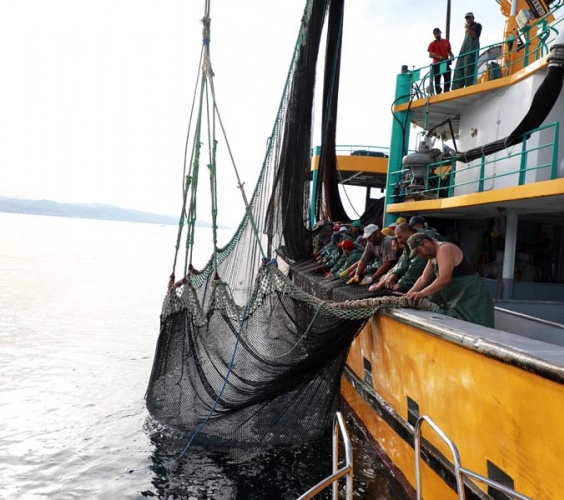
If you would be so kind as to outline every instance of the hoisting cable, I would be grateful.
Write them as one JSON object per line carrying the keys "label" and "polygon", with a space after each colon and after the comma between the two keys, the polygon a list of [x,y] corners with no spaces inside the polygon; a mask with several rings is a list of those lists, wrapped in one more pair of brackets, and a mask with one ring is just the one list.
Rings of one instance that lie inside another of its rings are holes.
{"label": "hoisting cable", "polygon": [[[194,243],[195,225],[197,212],[197,191],[199,176],[199,172],[201,145],[201,134],[203,102],[204,97],[207,86],[206,59],[208,59],[206,47],[209,47],[209,4],[206,7],[206,14],[202,20],[204,26],[203,31],[203,46],[200,61],[200,67],[203,67],[203,71],[198,73],[201,77],[199,97],[198,103],[199,103],[191,157],[189,174],[185,176],[185,183],[183,197],[183,204],[179,227],[176,251],[174,262],[173,272],[169,286],[169,290],[174,284],[174,271],[176,268],[177,256],[179,249],[184,217],[187,223],[186,245],[184,268],[184,277],[192,270],[193,245]],[[196,100],[197,87],[194,93],[193,108]],[[186,205],[189,196],[190,200],[187,212]],[[185,160],[186,162],[187,152],[185,152]],[[187,144],[189,139],[187,136]]]}
{"label": "hoisting cable", "polygon": [[[183,200],[178,227],[176,244],[175,245],[175,251],[172,268],[172,272],[170,276],[169,287],[169,291],[174,285],[175,273],[182,234],[184,225],[184,221],[188,216],[186,212],[186,204],[188,193],[191,183],[192,165],[194,158],[194,148],[192,148],[190,162],[188,162],[188,147],[197,92],[200,79],[200,73],[203,57],[203,46],[202,48],[198,68],[192,103],[188,125],[185,144],[182,180],[183,178]],[[187,164],[191,166],[188,174],[186,174]],[[184,273],[186,276],[186,268]]]}
{"label": "hoisting cable", "polygon": [[[216,114],[224,136],[237,179],[239,189],[241,190],[245,207],[263,258],[265,257],[250,205],[249,204],[230,148],[216,103],[213,82],[213,75],[209,53],[209,31],[210,19],[209,14],[210,0],[206,0],[206,14],[202,20],[203,26],[203,42],[202,83],[200,93],[200,103],[194,141],[193,168],[192,176],[187,176],[191,181],[191,185],[187,181],[184,192],[184,206],[187,198],[187,190],[191,187],[191,194],[189,210],[187,215],[188,223],[187,250],[187,261],[189,259],[191,270],[193,241],[196,216],[196,197],[199,168],[201,125],[204,91],[205,89],[208,130],[208,142],[211,198],[212,202],[213,251],[214,267],[217,273],[217,205],[216,159],[215,120]],[[199,432],[207,423],[212,416],[218,404],[227,385],[232,370],[241,336],[247,319],[247,314],[252,296],[248,300],[241,315],[235,343],[230,361],[222,385],[206,418],[198,425],[180,454],[166,464],[171,465],[179,460],[184,456]],[[209,80],[212,99],[212,118],[210,118],[209,99],[207,94],[208,88],[206,84]],[[216,283],[219,283],[219,278],[216,273]]]}
{"label": "hoisting cable", "polygon": [[[209,49],[210,35],[210,19],[208,14],[204,21],[204,35],[203,37],[204,43],[203,73],[206,77],[206,81],[209,82],[209,89],[206,85],[206,104],[208,135],[208,148],[209,160],[208,167],[210,178],[211,210],[212,222],[213,256],[213,267],[216,272],[216,279],[220,279],[217,275],[217,270],[218,266],[217,259],[218,250],[217,245],[217,191],[216,164],[216,153],[217,149],[216,132],[215,94],[213,80],[213,74]],[[212,109],[210,118],[209,91],[211,90],[212,100]]]}
{"label": "hoisting cable", "polygon": [[249,218],[250,224],[259,247],[262,258],[267,257],[263,249],[259,233],[252,212],[252,208],[248,201],[244,187],[244,183],[242,183],[232,152],[221,118],[215,97],[215,93],[212,79],[211,88],[215,112],[217,113],[219,124],[226,142],[226,146],[230,157],[237,180],[237,186],[241,193],[246,212]]}
{"label": "hoisting cable", "polygon": [[[185,176],[182,214],[180,220],[176,249],[170,286],[174,285],[174,271],[176,267],[181,235],[185,217],[187,227],[185,263],[184,270],[184,277],[193,270],[192,263],[196,216],[196,196],[198,183],[201,147],[202,115],[204,95],[206,96],[206,102],[209,103],[209,98],[207,92],[211,90],[212,104],[212,115],[210,119],[209,104],[207,106],[209,156],[208,170],[210,174],[211,208],[213,239],[213,263],[215,271],[218,267],[217,258],[218,254],[217,241],[217,216],[218,212],[217,197],[217,163],[216,159],[217,145],[215,138],[216,128],[215,123],[216,115],[224,137],[231,162],[233,166],[237,180],[237,186],[242,194],[243,203],[262,257],[264,258],[265,254],[261,241],[257,225],[252,213],[252,208],[249,203],[232,152],[221,118],[216,101],[211,60],[209,51],[210,39],[210,31],[209,0],[206,0],[205,14],[202,19],[203,29],[203,43],[200,61],[201,75],[201,82],[198,111],[189,174]],[[192,118],[197,88],[195,90],[190,122]],[[185,173],[186,167],[188,136],[187,136],[185,155]],[[188,210],[185,209],[189,199]]]}

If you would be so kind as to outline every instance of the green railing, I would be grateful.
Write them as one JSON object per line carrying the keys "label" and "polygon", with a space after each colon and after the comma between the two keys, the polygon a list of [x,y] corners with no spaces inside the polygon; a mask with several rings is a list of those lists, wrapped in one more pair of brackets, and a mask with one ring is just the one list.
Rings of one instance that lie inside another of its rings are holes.
{"label": "green railing", "polygon": [[[356,156],[383,156],[387,157],[389,154],[389,147],[361,145],[336,145],[335,150],[336,154],[345,156],[349,155]],[[311,156],[319,156],[321,153],[321,146],[317,146],[311,149]]]}
{"label": "green railing", "polygon": [[431,163],[427,165],[401,169],[388,175],[388,187],[391,191],[391,203],[397,203],[407,200],[415,200],[441,198],[476,192],[490,191],[495,189],[526,184],[543,180],[552,180],[558,178],[558,153],[559,121],[539,127],[527,133],[522,143],[466,164],[452,159]]}
{"label": "green railing", "polygon": [[[548,54],[550,46],[558,35],[564,17],[560,17],[550,25],[544,19],[536,22],[537,30],[535,37],[530,36],[532,26],[526,26],[520,30],[519,35],[508,39],[479,49],[479,58],[477,51],[461,54],[449,61],[441,61],[436,69],[441,73],[440,86],[444,91],[444,74],[448,72],[451,76],[451,90],[481,82],[490,81],[513,74],[517,70],[525,67]],[[433,64],[411,71],[412,91],[412,99],[419,99],[429,97],[436,93],[433,75]],[[553,15],[560,14],[561,5],[553,10]],[[465,74],[460,77],[457,73]]]}

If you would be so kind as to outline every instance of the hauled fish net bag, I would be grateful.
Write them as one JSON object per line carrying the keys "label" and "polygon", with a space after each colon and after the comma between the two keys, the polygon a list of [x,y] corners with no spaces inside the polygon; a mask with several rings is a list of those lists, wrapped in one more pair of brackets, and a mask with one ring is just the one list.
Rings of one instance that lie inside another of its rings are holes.
{"label": "hauled fish net bag", "polygon": [[[245,448],[272,446],[317,438],[331,426],[337,406],[340,380],[350,344],[366,319],[382,306],[397,305],[400,299],[386,298],[350,302],[331,302],[307,293],[292,280],[292,265],[311,258],[313,237],[308,229],[310,189],[310,144],[315,72],[324,19],[329,16],[325,71],[324,103],[322,150],[322,164],[334,165],[334,126],[324,125],[335,122],[343,2],[316,1],[307,2],[282,98],[256,188],[248,200],[239,182],[246,213],[230,242],[222,248],[217,247],[217,211],[215,187],[215,145],[209,159],[210,183],[212,193],[213,253],[206,266],[197,272],[192,266],[192,249],[194,244],[195,204],[202,130],[216,129],[196,123],[193,155],[184,187],[184,200],[171,281],[162,309],[160,334],[146,397],[147,406],[152,416],[164,425],[192,434],[191,442],[208,445]],[[340,200],[330,195],[336,177],[329,175],[319,196],[315,196],[318,215],[342,218]],[[202,89],[200,96],[213,95],[213,74],[209,57],[209,11],[204,18],[204,47],[202,53]],[[176,282],[174,276],[182,236],[186,238],[183,278]],[[217,112],[214,101],[207,109]],[[207,142],[216,145],[215,137],[210,137]]]}

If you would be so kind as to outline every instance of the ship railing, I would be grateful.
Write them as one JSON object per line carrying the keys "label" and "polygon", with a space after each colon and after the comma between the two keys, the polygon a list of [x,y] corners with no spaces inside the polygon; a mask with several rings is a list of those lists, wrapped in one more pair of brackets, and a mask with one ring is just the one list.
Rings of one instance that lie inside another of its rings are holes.
{"label": "ship railing", "polygon": [[[330,475],[299,497],[298,500],[306,500],[312,498],[332,485],[332,500],[338,500],[338,481],[344,476],[346,476],[345,493],[346,500],[353,500],[353,454],[352,445],[342,414],[337,412],[333,429],[332,442],[332,474]],[[340,436],[342,436],[345,455],[345,462],[343,467],[339,468],[339,452]]]}
{"label": "ship railing", "polygon": [[[562,28],[563,16],[549,24],[545,18],[523,28],[519,32],[518,36],[512,36],[502,41],[480,48],[478,53],[474,51],[462,53],[452,59],[415,69],[411,73],[412,90],[410,99],[415,100],[429,97],[436,94],[433,71],[441,74],[450,73],[452,77],[450,90],[453,90],[478,83],[483,83],[511,75],[524,68],[547,55],[551,45],[555,40]],[[562,4],[553,10],[552,14],[561,15]],[[442,76],[440,88],[444,89],[444,82]]]}
{"label": "ship railing", "polygon": [[456,489],[459,500],[465,500],[465,489],[464,476],[483,483],[497,491],[504,493],[512,498],[523,500],[532,500],[531,498],[520,493],[511,488],[462,466],[459,451],[454,443],[430,417],[423,415],[417,419],[414,430],[415,438],[415,444],[414,448],[415,456],[416,488],[416,496],[417,500],[422,500],[421,473],[420,461],[421,451],[421,428],[425,421],[447,445],[452,453],[454,464],[454,471],[456,482]]}
{"label": "ship railing", "polygon": [[[389,157],[389,147],[385,146],[359,145],[335,145],[335,151],[337,155],[348,156],[364,156],[385,157]],[[320,156],[321,152],[321,146],[316,146],[311,149],[311,157]]]}
{"label": "ship railing", "polygon": [[405,168],[389,173],[388,186],[392,193],[391,199],[394,204],[409,199],[422,199],[445,198],[471,193],[489,191],[500,188],[519,186],[545,180],[555,180],[558,176],[558,153],[559,121],[542,126],[526,133],[520,146],[513,146],[490,156],[484,156],[469,163],[457,162],[454,158],[429,164],[425,169]]}

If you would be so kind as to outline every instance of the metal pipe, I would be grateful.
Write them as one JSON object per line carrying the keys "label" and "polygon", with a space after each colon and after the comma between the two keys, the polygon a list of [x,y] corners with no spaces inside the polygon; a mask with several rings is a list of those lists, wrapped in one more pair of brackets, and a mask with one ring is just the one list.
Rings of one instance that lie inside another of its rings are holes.
{"label": "metal pipe", "polygon": [[515,258],[517,242],[518,216],[514,210],[508,209],[506,215],[505,241],[502,274],[502,299],[511,299],[513,292],[514,273],[515,265]]}
{"label": "metal pipe", "polygon": [[[333,473],[299,497],[297,500],[309,500],[332,484],[333,486],[333,494],[332,498],[335,500],[338,498],[338,486],[337,482],[341,477],[346,476],[346,485],[345,496],[346,500],[353,500],[353,457],[352,444],[349,437],[344,420],[341,413],[337,412],[334,426],[332,442],[333,446],[333,456],[332,460],[333,466]],[[339,431],[342,436],[345,453],[345,466],[338,470],[338,457]]]}
{"label": "metal pipe", "polygon": [[439,436],[448,446],[452,452],[455,468],[455,474],[459,500],[465,500],[464,482],[460,470],[461,465],[459,452],[454,444],[439,427],[435,424],[433,420],[426,415],[422,415],[417,419],[415,426],[415,457],[417,496],[417,500],[422,500],[421,484],[420,461],[420,450],[421,446],[420,442],[421,438],[421,427],[423,422],[427,422]]}
{"label": "metal pipe", "polygon": [[507,487],[500,483],[492,480],[486,477],[472,471],[463,467],[460,467],[460,471],[467,476],[482,482],[514,498],[521,500],[532,500],[531,498],[519,493],[512,489]]}

